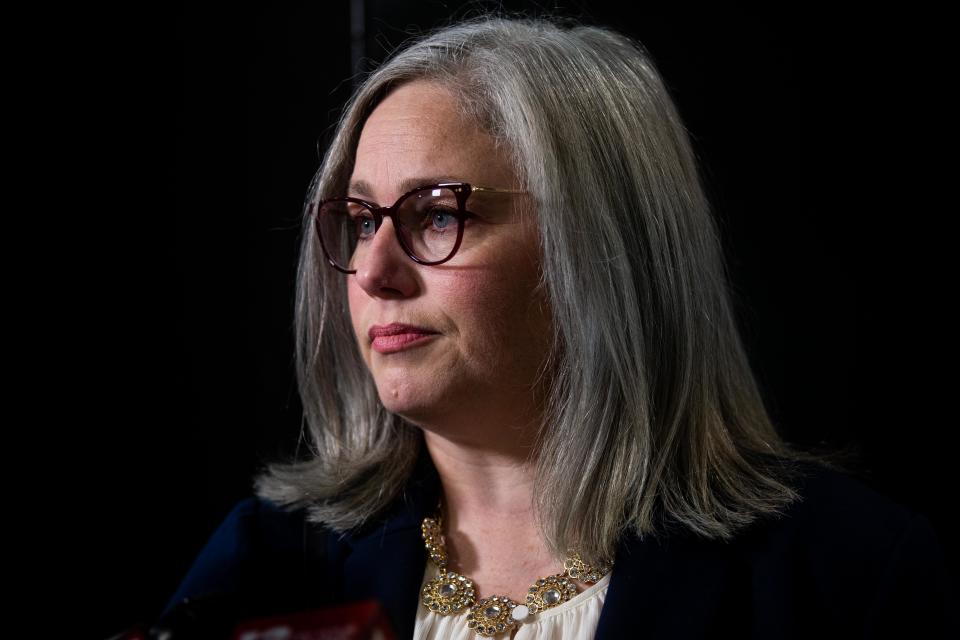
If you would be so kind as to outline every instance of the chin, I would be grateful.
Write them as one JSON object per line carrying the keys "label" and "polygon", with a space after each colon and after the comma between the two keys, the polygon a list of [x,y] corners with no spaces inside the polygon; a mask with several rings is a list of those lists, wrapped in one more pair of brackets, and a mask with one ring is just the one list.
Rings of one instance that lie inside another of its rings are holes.
{"label": "chin", "polygon": [[422,402],[415,400],[417,394],[412,393],[413,390],[406,384],[402,382],[389,381],[382,383],[378,382],[377,387],[380,400],[386,409],[391,412],[406,417],[423,409]]}
{"label": "chin", "polygon": [[435,403],[407,385],[401,384],[378,385],[378,392],[380,400],[386,410],[401,417],[408,422],[415,425],[430,421],[430,416],[437,416],[438,408]]}

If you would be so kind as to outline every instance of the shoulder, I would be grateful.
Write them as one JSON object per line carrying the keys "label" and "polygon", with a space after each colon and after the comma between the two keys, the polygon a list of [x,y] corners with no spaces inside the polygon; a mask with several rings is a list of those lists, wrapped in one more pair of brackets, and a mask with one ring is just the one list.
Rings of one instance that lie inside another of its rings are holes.
{"label": "shoulder", "polygon": [[825,557],[850,563],[859,559],[872,562],[892,556],[908,547],[933,543],[937,547],[937,538],[931,523],[925,516],[885,496],[848,472],[807,463],[800,466],[802,475],[796,488],[800,498],[781,515],[758,522],[754,532],[747,532],[747,540],[755,542],[779,543],[819,550]]}
{"label": "shoulder", "polygon": [[802,584],[812,607],[828,611],[856,611],[868,635],[899,629],[906,631],[945,621],[956,597],[952,581],[947,572],[945,554],[932,524],[926,516],[880,493],[849,473],[817,465],[804,464],[802,478],[797,487],[800,497],[782,516],[755,523],[733,546],[738,547],[753,575],[761,582],[783,585],[784,594]]}
{"label": "shoulder", "polygon": [[876,568],[911,546],[938,544],[932,525],[926,517],[880,493],[850,473],[810,463],[803,463],[798,466],[800,473],[792,485],[800,497],[779,514],[761,517],[743,530],[729,547],[759,558],[799,554],[806,562],[832,567],[835,572],[845,567],[863,577],[868,574],[867,566]]}
{"label": "shoulder", "polygon": [[216,562],[231,559],[235,560],[249,557],[252,553],[276,555],[302,548],[305,533],[324,536],[326,532],[323,528],[308,524],[305,508],[287,508],[255,496],[249,496],[236,503],[212,535],[200,555],[199,560]]}
{"label": "shoulder", "polygon": [[857,556],[888,553],[916,537],[935,536],[932,526],[926,517],[882,494],[851,473],[808,462],[791,462],[790,480],[782,480],[796,492],[798,498],[778,513],[757,516],[737,533],[733,539],[725,542],[702,538],[673,522],[662,537],[667,545],[702,546],[740,552],[784,551],[796,547],[821,548],[824,552],[850,550]]}
{"label": "shoulder", "polygon": [[659,537],[632,537],[618,549],[608,598],[611,605],[608,626],[626,629],[638,611],[676,631],[673,637],[758,637],[801,638],[827,634],[831,637],[942,637],[954,614],[956,597],[940,542],[927,518],[890,499],[850,474],[820,466],[802,465],[802,476],[792,484],[801,497],[778,515],[756,520],[730,540],[709,539],[688,534],[672,533]]}
{"label": "shoulder", "polygon": [[215,599],[242,592],[253,591],[276,580],[287,582],[296,581],[300,574],[322,562],[326,558],[329,533],[324,527],[308,522],[306,508],[287,508],[255,496],[249,496],[236,503],[209,537],[175,592],[166,605],[161,617],[165,616],[178,605],[203,599]]}

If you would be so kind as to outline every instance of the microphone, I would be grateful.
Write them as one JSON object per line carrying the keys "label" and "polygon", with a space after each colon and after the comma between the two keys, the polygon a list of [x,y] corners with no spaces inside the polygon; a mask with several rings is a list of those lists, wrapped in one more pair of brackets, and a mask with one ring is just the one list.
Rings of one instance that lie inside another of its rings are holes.
{"label": "microphone", "polygon": [[[214,593],[202,597],[186,598],[175,606],[146,632],[146,640],[397,640],[384,607],[377,600],[366,600],[318,608],[271,614],[262,613],[263,609],[251,606],[234,594]],[[122,640],[141,640],[139,635],[121,635]],[[251,610],[262,612],[250,617]],[[239,612],[247,612],[243,618]]]}
{"label": "microphone", "polygon": [[381,604],[373,599],[340,606],[252,620],[241,622],[235,629],[231,640],[397,640]]}

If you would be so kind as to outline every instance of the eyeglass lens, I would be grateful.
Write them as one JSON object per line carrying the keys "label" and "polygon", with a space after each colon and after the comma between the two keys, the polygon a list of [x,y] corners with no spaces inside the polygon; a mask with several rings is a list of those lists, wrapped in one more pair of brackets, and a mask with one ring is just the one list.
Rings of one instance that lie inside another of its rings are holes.
{"label": "eyeglass lens", "polygon": [[[448,188],[428,188],[412,192],[400,202],[393,220],[402,238],[401,243],[408,254],[412,253],[418,259],[425,262],[435,262],[448,258],[456,248],[459,229],[458,200],[454,191]],[[325,203],[319,213],[320,235],[326,249],[332,260],[340,267],[350,270],[355,269],[369,251],[376,231],[375,218],[370,209],[358,203],[340,200]]]}

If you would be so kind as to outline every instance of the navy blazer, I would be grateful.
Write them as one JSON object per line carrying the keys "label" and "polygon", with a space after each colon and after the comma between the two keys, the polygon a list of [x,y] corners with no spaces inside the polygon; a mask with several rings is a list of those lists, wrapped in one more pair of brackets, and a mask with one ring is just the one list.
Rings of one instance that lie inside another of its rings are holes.
{"label": "navy blazer", "polygon": [[[622,638],[666,639],[731,637],[742,638],[957,638],[956,589],[946,569],[944,553],[929,520],[884,497],[846,474],[810,465],[800,488],[803,500],[792,506],[786,516],[756,523],[731,542],[709,541],[687,534],[659,540],[629,536],[621,540],[595,637],[599,640]],[[439,494],[439,480],[429,456],[422,454],[410,482],[388,513],[359,532],[341,536],[305,520],[305,509],[289,512],[254,496],[239,502],[208,541],[156,624],[176,631],[171,638],[225,638],[239,619],[369,599],[381,601],[399,638],[412,638],[427,555],[421,537],[421,519],[433,514]]]}

